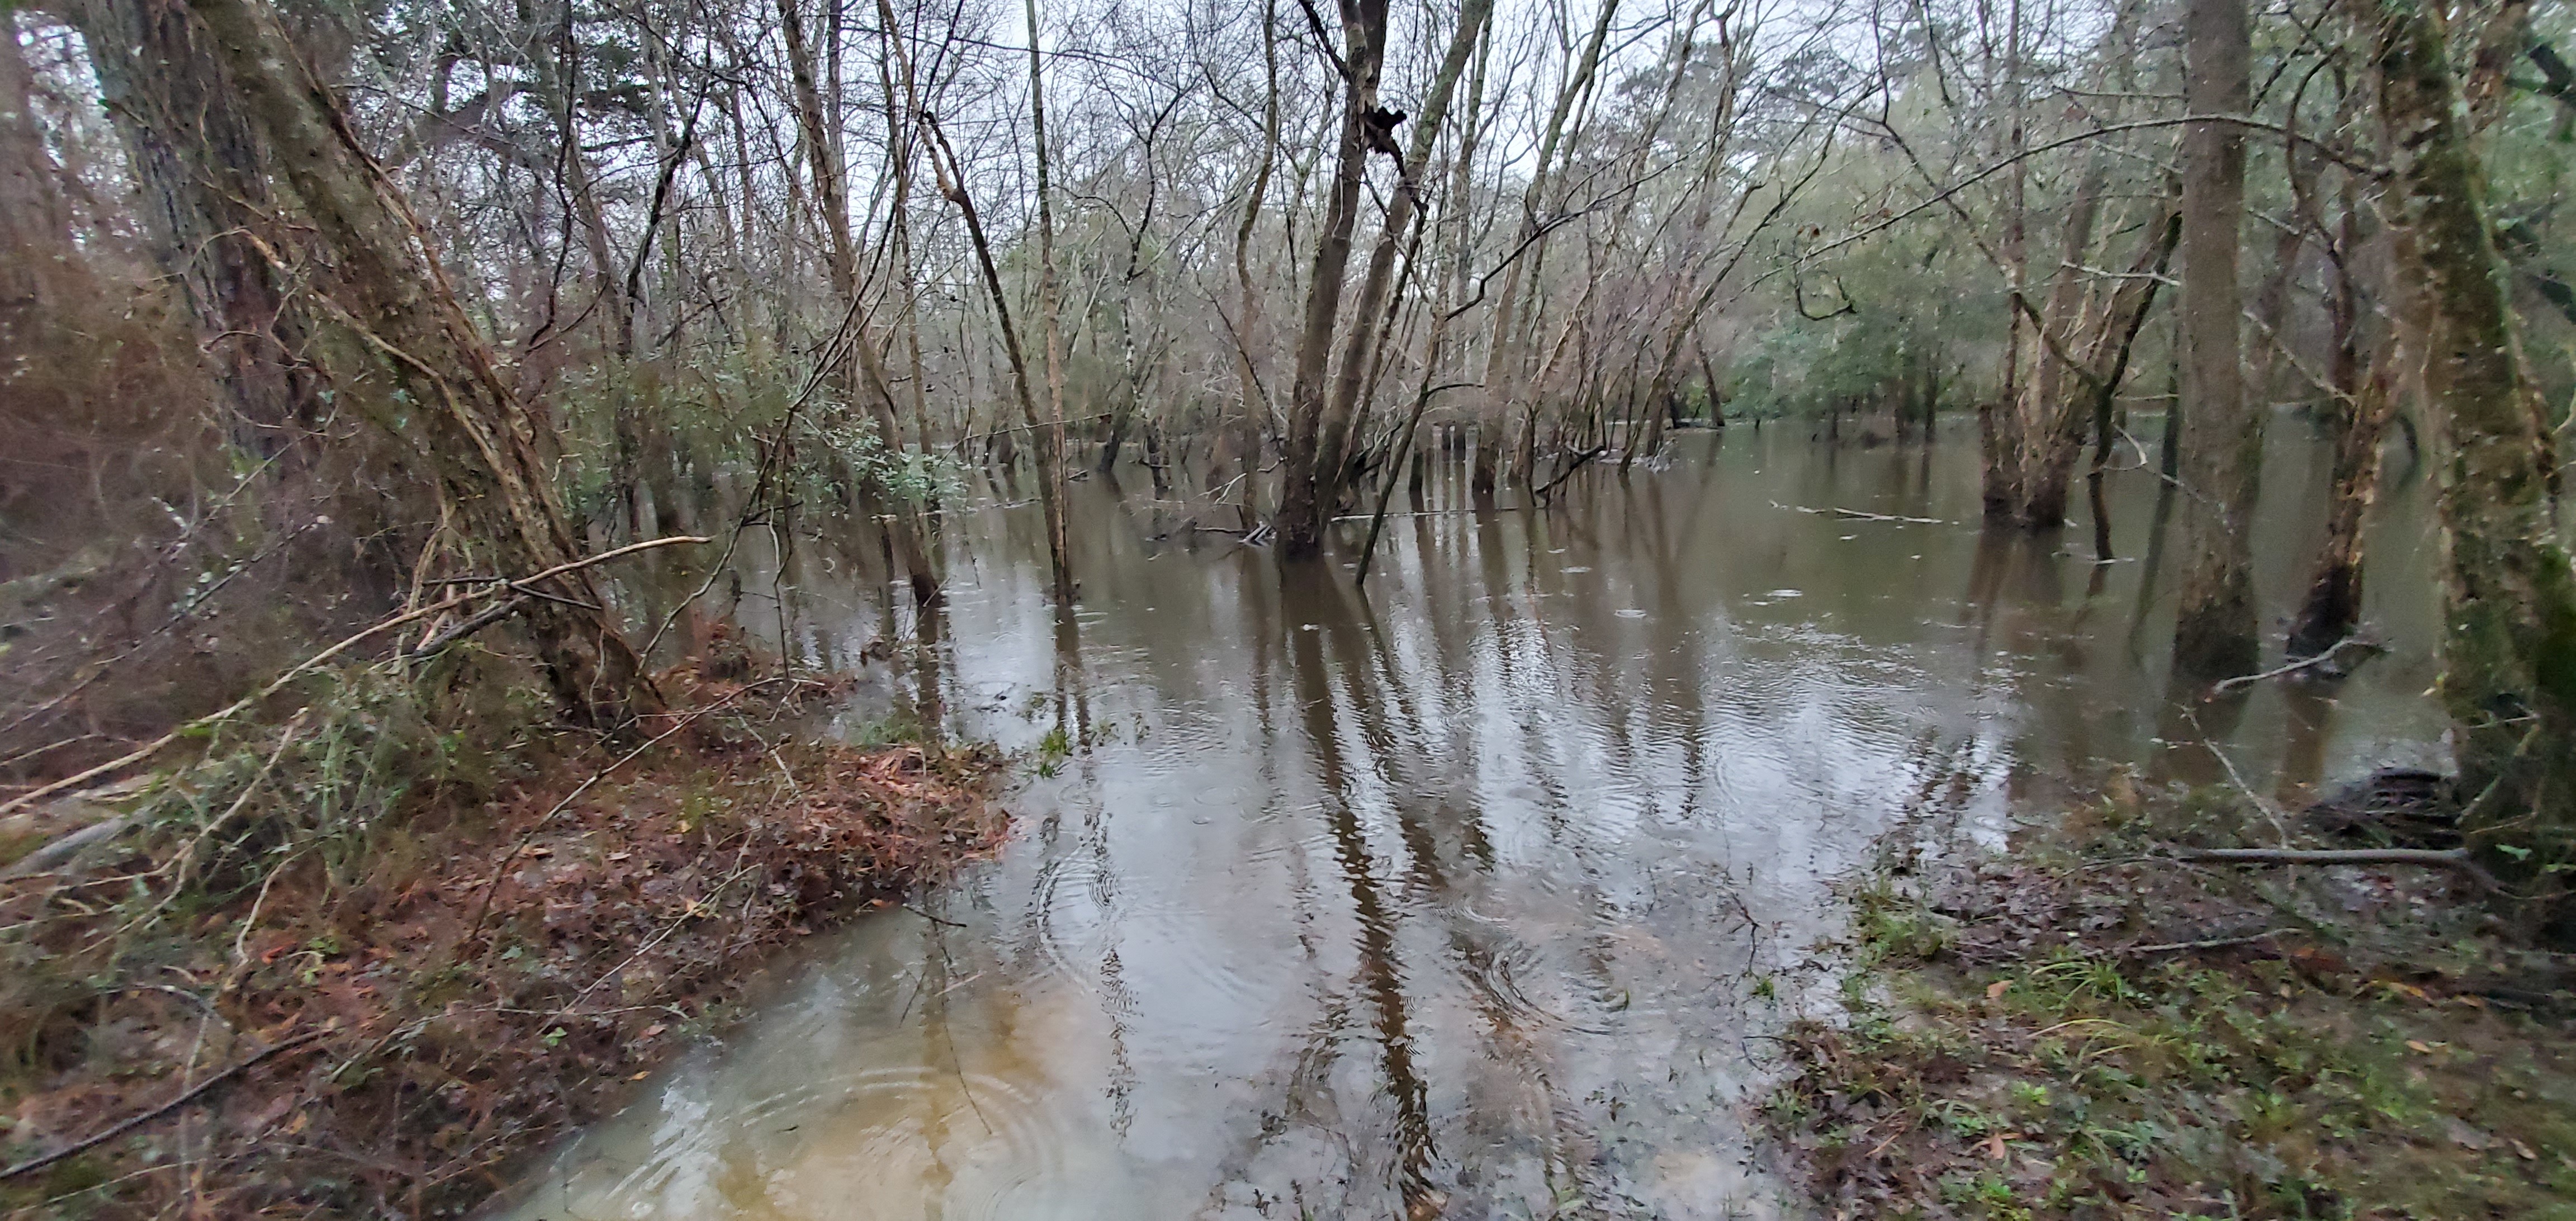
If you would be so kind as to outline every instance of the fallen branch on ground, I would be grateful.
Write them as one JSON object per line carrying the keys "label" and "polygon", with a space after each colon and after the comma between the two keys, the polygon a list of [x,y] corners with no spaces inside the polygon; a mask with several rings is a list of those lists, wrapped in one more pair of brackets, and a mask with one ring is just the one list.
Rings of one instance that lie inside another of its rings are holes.
{"label": "fallen branch on ground", "polygon": [[2249,935],[2122,947],[2115,952],[2122,956],[2144,956],[2153,954],[2230,948],[2273,938],[2289,930],[2273,929]]}
{"label": "fallen branch on ground", "polygon": [[0,869],[0,879],[45,872],[76,857],[84,849],[122,834],[134,821],[133,815],[116,815],[78,829],[45,843],[5,869]]}
{"label": "fallen branch on ground", "polygon": [[112,1140],[184,1106],[257,1065],[284,1053],[312,1043],[335,1032],[334,1027],[325,1027],[276,1044],[214,1075],[159,1106],[138,1114],[54,1152],[0,1170],[0,1181],[11,1180],[46,1168]]}
{"label": "fallen branch on ground", "polygon": [[2230,864],[2311,866],[2406,865],[2452,869],[2464,875],[2486,893],[2496,895],[2507,893],[2495,878],[2463,850],[2399,849],[2175,849],[2172,855],[2179,860]]}

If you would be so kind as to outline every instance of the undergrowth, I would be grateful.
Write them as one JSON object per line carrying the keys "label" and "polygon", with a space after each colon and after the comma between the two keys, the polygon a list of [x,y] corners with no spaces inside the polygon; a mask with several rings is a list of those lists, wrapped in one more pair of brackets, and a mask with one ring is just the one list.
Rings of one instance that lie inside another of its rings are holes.
{"label": "undergrowth", "polygon": [[2568,960],[2508,946],[2437,878],[2353,870],[2247,874],[2195,869],[2141,851],[2205,827],[2216,801],[2106,805],[2013,861],[1939,870],[1899,863],[1857,896],[1844,1022],[1803,1024],[1792,1033],[1793,1075],[1765,1109],[1829,1216],[1946,1218],[2576,1218],[2576,1060],[2569,1056]]}
{"label": "undergrowth", "polygon": [[[337,674],[300,712],[204,739],[191,763],[54,810],[55,823],[21,824],[4,862],[86,820],[112,819],[124,832],[40,869],[0,871],[0,1212],[33,1216],[461,1215],[498,1184],[497,1169],[616,1102],[627,1082],[727,1017],[730,1000],[769,951],[900,892],[995,842],[1003,824],[981,794],[990,756],[926,741],[879,747],[798,740],[805,708],[838,688],[816,679],[702,683],[684,671],[663,678],[677,712],[648,722],[641,745],[558,731],[520,684],[394,674],[379,667]],[[115,1138],[62,1157],[102,1132]]]}

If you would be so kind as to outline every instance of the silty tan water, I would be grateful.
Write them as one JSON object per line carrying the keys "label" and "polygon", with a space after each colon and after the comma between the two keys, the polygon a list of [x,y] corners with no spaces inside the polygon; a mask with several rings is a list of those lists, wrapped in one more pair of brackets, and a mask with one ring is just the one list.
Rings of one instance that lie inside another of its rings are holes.
{"label": "silty tan water", "polygon": [[[1175,516],[1091,482],[1076,487],[1077,615],[1052,613],[1035,508],[986,495],[949,515],[949,605],[920,625],[857,556],[811,547],[786,572],[747,571],[745,616],[814,664],[849,665],[877,634],[925,632],[843,718],[855,733],[894,697],[931,704],[946,728],[1024,751],[1007,799],[1020,823],[1002,855],[910,910],[880,912],[784,963],[760,1013],[642,1088],[632,1105],[536,1167],[499,1214],[516,1218],[928,1219],[1797,1216],[1749,1129],[1786,1020],[1833,1013],[1837,885],[1879,860],[2003,850],[2021,821],[2047,818],[2111,766],[2212,783],[2224,766],[2190,741],[2214,736],[2248,782],[2282,789],[2383,764],[2437,762],[2440,720],[2427,701],[2435,614],[2420,480],[2391,494],[2371,554],[2369,618],[2393,649],[2331,693],[2269,683],[2240,707],[2165,700],[2167,593],[2141,559],[2161,543],[2154,472],[2114,476],[2117,564],[2093,565],[2087,528],[2040,540],[1978,530],[1973,444],[1840,450],[1742,427],[1682,440],[1661,469],[1582,474],[1553,511],[1466,512],[1464,471],[1441,465],[1415,515],[1394,519],[1364,598],[1343,565],[1298,571],[1218,534],[1166,536]],[[2267,615],[2292,605],[2315,537],[2326,450],[2287,416],[2277,425],[2258,549]],[[1069,756],[1039,749],[1060,727]]]}

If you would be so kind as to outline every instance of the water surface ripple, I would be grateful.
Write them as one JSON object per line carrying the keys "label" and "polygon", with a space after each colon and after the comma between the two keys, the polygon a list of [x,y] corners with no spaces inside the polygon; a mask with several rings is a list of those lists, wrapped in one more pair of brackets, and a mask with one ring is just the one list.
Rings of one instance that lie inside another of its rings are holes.
{"label": "water surface ripple", "polygon": [[[1417,515],[1394,520],[1365,598],[1342,571],[1292,571],[1219,535],[1162,538],[1094,481],[1077,498],[1082,614],[1059,623],[1044,600],[1044,547],[1033,509],[966,508],[948,519],[949,604],[918,624],[852,561],[791,567],[801,655],[827,665],[882,631],[934,638],[876,692],[931,705],[949,729],[1029,751],[1058,727],[1077,748],[1046,776],[1023,765],[1010,847],[914,912],[875,914],[794,962],[763,1013],[652,1083],[624,1113],[565,1145],[506,1204],[513,1217],[884,1219],[1792,1216],[1746,1129],[1782,1021],[1826,1005],[1813,947],[1835,929],[1834,884],[1885,854],[2001,847],[2017,819],[2043,817],[2115,762],[2185,779],[2211,779],[2208,751],[2164,745],[2215,733],[2241,768],[2285,789],[2383,762],[2431,760],[2440,723],[2423,701],[2433,635],[2418,487],[2399,488],[2373,554],[2370,618],[2396,650],[2331,695],[2272,686],[2218,725],[2164,701],[2166,599],[2144,563],[2091,564],[2088,530],[2043,540],[1978,531],[1972,445],[1834,450],[1742,428],[1683,441],[1664,469],[1584,474],[1554,512],[1467,513],[1462,471],[1440,465]],[[2313,538],[2322,449],[2284,427],[2260,523],[2267,606],[2286,606]],[[2127,557],[2157,545],[2156,483],[2133,472],[2114,481],[2115,542]],[[1858,519],[1832,509],[1947,520],[1947,526]]]}

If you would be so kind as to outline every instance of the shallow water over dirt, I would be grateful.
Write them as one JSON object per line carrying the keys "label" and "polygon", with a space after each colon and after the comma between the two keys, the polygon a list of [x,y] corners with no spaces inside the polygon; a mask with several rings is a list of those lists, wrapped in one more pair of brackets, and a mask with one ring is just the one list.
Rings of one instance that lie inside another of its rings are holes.
{"label": "shallow water over dirt", "polygon": [[[1439,466],[1419,515],[1393,519],[1364,598],[1344,565],[1291,571],[1220,534],[1154,536],[1172,515],[1078,484],[1074,537],[1082,607],[1069,623],[1052,615],[1036,509],[979,500],[948,519],[949,605],[919,626],[870,572],[869,547],[797,559],[769,617],[767,572],[745,578],[747,619],[781,618],[804,661],[847,666],[881,632],[905,640],[845,729],[863,733],[889,697],[930,707],[946,728],[1027,752],[1009,800],[1020,827],[1004,854],[920,906],[870,915],[787,966],[767,1008],[540,1167],[502,1215],[525,1218],[1753,1217],[1794,1215],[1747,1132],[1780,1022],[1831,1006],[1813,946],[1836,929],[1834,885],[1889,851],[2000,848],[2017,820],[2043,818],[2108,767],[2277,788],[2437,757],[2428,507],[2412,482],[2388,497],[2373,556],[2369,619],[2393,647],[2336,690],[2267,683],[2239,706],[2165,702],[2169,578],[2149,580],[2158,484],[2147,471],[2114,476],[2115,564],[2093,565],[2087,528],[2040,542],[1978,531],[1973,443],[1840,450],[1742,427],[1681,440],[1661,470],[1583,472],[1550,512],[1465,513],[1463,471]],[[2258,551],[2266,607],[2283,612],[2304,580],[2326,451],[2288,417],[2278,423]]]}

